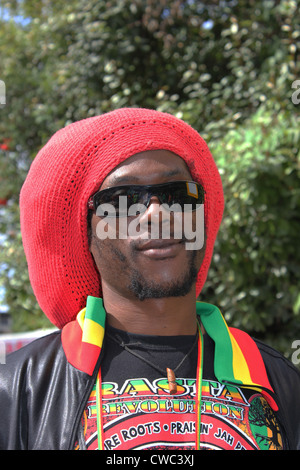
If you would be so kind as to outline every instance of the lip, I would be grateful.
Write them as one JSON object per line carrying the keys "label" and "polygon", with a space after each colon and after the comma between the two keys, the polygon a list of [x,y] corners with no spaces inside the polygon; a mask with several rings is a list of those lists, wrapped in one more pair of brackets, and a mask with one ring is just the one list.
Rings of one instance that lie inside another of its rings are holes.
{"label": "lip", "polygon": [[179,239],[178,240],[172,239],[164,240],[166,239],[159,239],[155,240],[151,240],[142,244],[137,247],[137,250],[146,256],[153,259],[159,259],[172,258],[176,256],[182,248],[183,244],[183,240]]}

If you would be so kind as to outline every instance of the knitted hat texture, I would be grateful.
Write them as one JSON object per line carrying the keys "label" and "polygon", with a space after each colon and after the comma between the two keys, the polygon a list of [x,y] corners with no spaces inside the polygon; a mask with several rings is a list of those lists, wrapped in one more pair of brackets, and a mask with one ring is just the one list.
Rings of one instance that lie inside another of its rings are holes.
{"label": "knitted hat texture", "polygon": [[38,153],[32,164],[20,194],[21,226],[23,244],[27,260],[30,280],[36,298],[42,310],[52,323],[60,328],[75,318],[80,309],[85,306],[88,295],[101,297],[101,280],[88,246],[87,227],[87,204],[89,197],[98,190],[106,176],[119,164],[131,156],[142,151],[163,149],[171,151],[184,159],[194,180],[202,184],[206,193],[204,209],[206,232],[206,250],[204,259],[198,274],[196,288],[198,296],[204,284],[211,260],[215,240],[222,218],[224,202],[221,178],[211,154],[205,142],[198,133],[183,121],[169,114],[141,108],[122,108],[105,114],[73,123],[58,131]]}

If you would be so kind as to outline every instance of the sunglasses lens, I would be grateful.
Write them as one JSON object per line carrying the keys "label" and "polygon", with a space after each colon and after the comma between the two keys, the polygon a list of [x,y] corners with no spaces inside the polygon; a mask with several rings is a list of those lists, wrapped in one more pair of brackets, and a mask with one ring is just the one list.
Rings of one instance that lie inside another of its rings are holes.
{"label": "sunglasses lens", "polygon": [[[124,191],[120,188],[111,188],[106,190],[101,191],[95,194],[94,199],[94,205],[97,211],[97,215],[101,216],[105,215],[106,216],[113,216],[118,215],[120,204],[120,197],[124,197]],[[101,212],[103,209],[103,213]]]}
{"label": "sunglasses lens", "polygon": [[185,203],[186,204],[193,204],[195,200],[194,198],[194,200],[189,196],[188,196],[186,192],[186,188],[182,187],[184,188],[177,188],[177,190],[175,190],[172,196],[172,205],[180,205],[180,206],[183,211]]}
{"label": "sunglasses lens", "polygon": [[[139,213],[145,204],[146,211],[147,197],[148,192],[143,190],[136,187],[131,187],[127,186],[123,187],[110,188],[106,190],[101,191],[94,196],[94,204],[97,209],[101,206],[104,208],[104,215],[98,211],[99,215],[122,217],[128,217],[128,209],[135,204],[139,204]],[[106,209],[110,206],[110,210]]]}
{"label": "sunglasses lens", "polygon": [[177,182],[170,187],[166,187],[164,191],[162,187],[162,193],[160,196],[161,203],[166,203],[172,211],[192,210],[196,209],[198,204],[202,204],[204,201],[203,194],[203,190],[201,186],[196,183],[192,182]]}

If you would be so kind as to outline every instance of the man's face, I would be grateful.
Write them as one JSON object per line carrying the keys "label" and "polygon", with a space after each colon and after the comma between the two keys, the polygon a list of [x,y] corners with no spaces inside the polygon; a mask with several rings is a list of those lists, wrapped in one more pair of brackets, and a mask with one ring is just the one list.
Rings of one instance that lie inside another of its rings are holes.
{"label": "man's face", "polygon": [[[128,236],[124,239],[100,239],[97,235],[97,225],[100,219],[94,212],[91,222],[91,232],[90,249],[101,277],[102,283],[125,297],[137,299],[170,297],[186,295],[195,285],[196,277],[204,256],[205,247],[197,251],[187,250],[183,239],[172,239],[172,232],[174,228],[174,215],[168,213],[168,221],[171,235],[170,239],[143,239]],[[166,150],[157,150],[140,153],[129,158],[112,171],[103,182],[101,190],[122,185],[145,185],[166,183],[174,181],[192,180],[191,175],[183,159]],[[159,217],[161,227],[165,222],[157,198],[153,197],[147,210],[140,219],[140,223],[148,226],[151,232],[151,222]],[[131,223],[129,218],[126,223]]]}

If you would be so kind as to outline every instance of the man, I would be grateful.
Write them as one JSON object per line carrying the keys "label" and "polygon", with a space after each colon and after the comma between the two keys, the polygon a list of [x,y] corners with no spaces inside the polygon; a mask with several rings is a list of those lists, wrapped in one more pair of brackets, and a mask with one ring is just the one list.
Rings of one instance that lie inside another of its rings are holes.
{"label": "man", "polygon": [[190,126],[170,115],[146,109],[121,109],[70,125],[55,134],[35,158],[21,192],[21,228],[31,283],[41,308],[59,330],[10,355],[1,369],[0,400],[1,414],[0,447],[4,449],[99,449],[103,450],[282,449],[300,449],[299,372],[276,351],[252,339],[244,332],[228,327],[218,308],[206,302],[196,301],[204,285],[223,211],[223,192],[219,173],[205,142]]}

